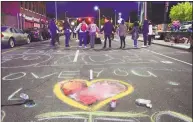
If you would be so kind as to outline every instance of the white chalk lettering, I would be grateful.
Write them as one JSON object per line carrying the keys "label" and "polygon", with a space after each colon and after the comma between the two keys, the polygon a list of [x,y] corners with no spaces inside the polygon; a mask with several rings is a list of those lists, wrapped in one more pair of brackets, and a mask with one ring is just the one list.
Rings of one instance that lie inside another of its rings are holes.
{"label": "white chalk lettering", "polygon": [[[12,73],[8,75],[3,77],[2,79],[5,80],[14,80],[19,79],[27,75],[26,74],[25,72],[18,72],[16,73]],[[18,77],[18,75],[19,75],[19,76]],[[13,77],[14,76],[16,77]]]}
{"label": "white chalk lettering", "polygon": [[113,73],[118,76],[128,76],[128,72],[124,70],[120,70],[119,68],[117,69],[115,69]]}
{"label": "white chalk lettering", "polygon": [[57,72],[50,74],[40,77],[35,74],[32,72],[30,73],[37,79],[43,79],[47,77],[51,76],[58,73],[59,72]]}
{"label": "white chalk lettering", "polygon": [[154,76],[152,77],[157,77],[157,76],[149,71],[147,71],[148,73],[148,75],[144,75],[137,72],[133,70],[130,71],[135,75],[142,77],[149,77]]}
{"label": "white chalk lettering", "polygon": [[[97,74],[96,77],[99,77],[100,75],[103,72],[104,69],[103,68],[95,68],[93,69],[93,74]],[[96,70],[100,70],[100,71],[96,71]],[[101,69],[101,70],[100,69]]]}
{"label": "white chalk lettering", "polygon": [[75,76],[79,75],[79,72],[81,71],[64,71],[60,72],[60,74],[58,76],[58,78],[73,78]]}
{"label": "white chalk lettering", "polygon": [[18,98],[13,98],[13,96],[17,93],[23,89],[21,88],[17,90],[11,94],[8,98],[8,100],[22,100]]}

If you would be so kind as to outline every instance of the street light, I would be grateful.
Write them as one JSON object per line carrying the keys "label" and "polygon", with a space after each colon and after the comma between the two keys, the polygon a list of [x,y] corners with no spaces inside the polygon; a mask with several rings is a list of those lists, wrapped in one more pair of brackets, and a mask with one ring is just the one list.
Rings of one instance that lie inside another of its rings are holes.
{"label": "street light", "polygon": [[73,22],[71,22],[71,24],[73,27],[75,23]]}
{"label": "street light", "polygon": [[99,30],[100,28],[100,10],[98,6],[95,6],[94,9],[96,12],[98,9],[99,13]]}
{"label": "street light", "polygon": [[55,0],[55,8],[56,20],[57,22],[57,2]]}
{"label": "street light", "polygon": [[116,9],[115,11],[115,27],[116,25]]}
{"label": "street light", "polygon": [[65,20],[66,18],[66,13],[69,11],[65,11]]}

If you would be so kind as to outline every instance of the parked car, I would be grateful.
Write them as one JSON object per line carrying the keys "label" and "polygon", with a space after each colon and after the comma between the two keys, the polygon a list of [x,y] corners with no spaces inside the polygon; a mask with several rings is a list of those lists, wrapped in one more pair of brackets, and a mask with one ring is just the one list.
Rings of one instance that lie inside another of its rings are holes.
{"label": "parked car", "polygon": [[14,28],[7,26],[2,26],[1,29],[1,45],[5,45],[10,47],[12,48],[16,46],[14,45],[21,44],[29,44],[31,41],[30,36],[26,33],[19,29]]}
{"label": "parked car", "polygon": [[188,31],[189,27],[192,27],[193,21],[186,21],[188,22],[183,22],[179,30],[182,31]]}
{"label": "parked car", "polygon": [[33,28],[29,28],[24,30],[24,32],[28,33],[30,36],[32,41],[36,40],[41,41],[45,40],[50,39],[51,35],[50,37],[50,33],[49,33],[47,28],[39,28],[35,27]]}

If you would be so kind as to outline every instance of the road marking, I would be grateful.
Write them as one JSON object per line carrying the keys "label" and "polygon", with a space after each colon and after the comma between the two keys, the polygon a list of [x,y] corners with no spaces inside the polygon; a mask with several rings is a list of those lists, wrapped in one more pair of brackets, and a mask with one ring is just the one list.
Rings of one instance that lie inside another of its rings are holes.
{"label": "road marking", "polygon": [[80,50],[77,50],[74,58],[73,62],[77,62],[79,51]]}
{"label": "road marking", "polygon": [[9,51],[2,52],[2,54],[3,54],[17,50],[22,48],[23,47],[18,47],[18,48],[7,50]]}
{"label": "road marking", "polygon": [[172,59],[176,61],[178,61],[182,63],[187,64],[192,66],[192,64],[178,59],[174,58],[171,57],[163,54],[159,53],[146,49],[144,50],[146,50],[158,55],[159,55]]}

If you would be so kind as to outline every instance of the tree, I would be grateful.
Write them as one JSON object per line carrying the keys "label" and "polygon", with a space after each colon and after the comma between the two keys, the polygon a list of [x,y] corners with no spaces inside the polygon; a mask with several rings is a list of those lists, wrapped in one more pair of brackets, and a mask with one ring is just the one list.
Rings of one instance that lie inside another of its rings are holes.
{"label": "tree", "polygon": [[187,21],[192,21],[192,6],[190,2],[182,2],[184,3],[179,3],[171,8],[169,15],[169,16],[172,21],[177,20],[182,21],[180,22]]}

